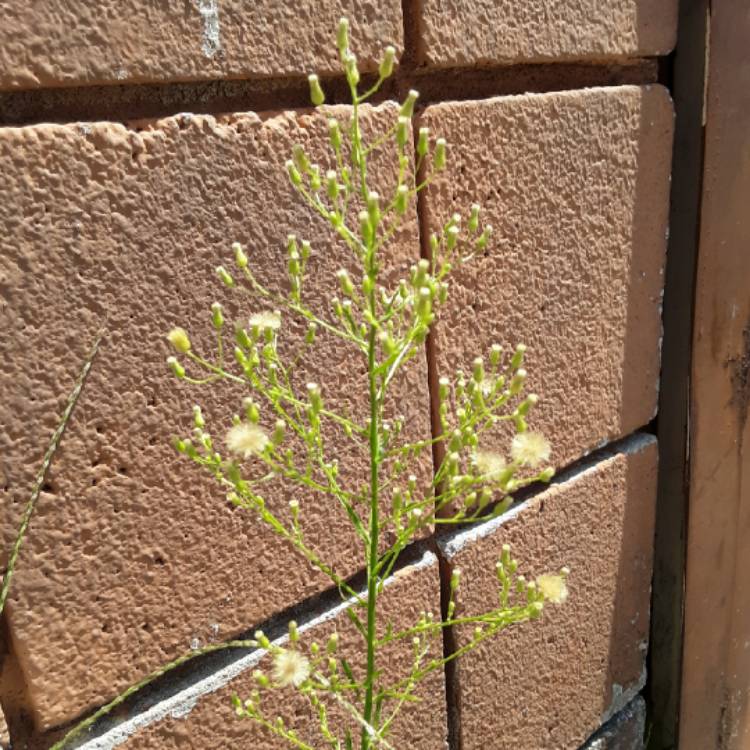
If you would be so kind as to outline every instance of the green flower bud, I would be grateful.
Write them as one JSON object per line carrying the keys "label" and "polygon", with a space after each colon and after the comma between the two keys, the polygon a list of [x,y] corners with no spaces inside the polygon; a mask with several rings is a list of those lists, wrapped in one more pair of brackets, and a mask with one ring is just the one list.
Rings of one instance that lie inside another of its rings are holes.
{"label": "green flower bud", "polygon": [[329,199],[333,201],[338,197],[339,191],[339,186],[336,172],[333,170],[328,170],[326,174],[326,188]]}
{"label": "green flower bud", "polygon": [[176,351],[183,354],[191,350],[191,343],[187,333],[182,327],[175,327],[168,333],[167,338]]}
{"label": "green flower bud", "polygon": [[433,165],[436,171],[442,170],[446,165],[447,158],[446,153],[447,144],[445,138],[439,138],[436,142],[433,158]]}
{"label": "green flower bud", "polygon": [[548,482],[554,477],[555,473],[555,469],[552,467],[546,467],[539,475],[539,479],[544,482]]}
{"label": "green flower bud", "polygon": [[267,688],[270,684],[270,680],[261,670],[255,669],[252,674],[253,678],[258,685],[263,688]]}
{"label": "green flower bud", "polygon": [[518,344],[516,348],[513,356],[510,363],[510,369],[516,370],[521,367],[527,347],[523,344]]}
{"label": "green flower bud", "polygon": [[374,191],[370,191],[367,198],[367,209],[370,221],[373,228],[376,227],[380,220],[379,194]]}
{"label": "green flower bud", "polygon": [[205,421],[202,414],[201,409],[199,405],[193,405],[193,418],[194,424],[197,429],[203,429],[205,426]]}
{"label": "green flower bud", "polygon": [[310,187],[312,191],[316,192],[320,189],[322,184],[321,182],[320,169],[319,165],[315,164],[310,167]]}
{"label": "green flower bud", "polygon": [[396,195],[395,206],[396,211],[398,214],[403,216],[406,212],[408,207],[408,200],[409,192],[407,186],[402,184],[398,187]]}
{"label": "green flower bud", "polygon": [[309,74],[308,79],[310,90],[310,96],[312,104],[316,106],[322,105],[325,100],[325,95],[320,84],[318,76],[315,74]]}
{"label": "green flower bud", "polygon": [[307,261],[309,259],[311,252],[311,246],[310,242],[306,240],[302,240],[300,247],[300,255],[303,261]]}
{"label": "green flower bud", "polygon": [[310,322],[307,329],[305,336],[305,343],[309,345],[314,342],[318,326],[315,322]]}
{"label": "green flower bud", "polygon": [[289,641],[294,644],[299,642],[299,635],[297,622],[293,620],[288,623]]}
{"label": "green flower bud", "polygon": [[334,631],[329,638],[327,644],[326,649],[329,654],[334,654],[338,648],[339,638],[338,634]]}
{"label": "green flower bud", "polygon": [[428,287],[421,287],[418,292],[417,298],[416,309],[417,316],[425,323],[429,323],[429,319],[432,311],[432,295]]}
{"label": "green flower bud", "polygon": [[487,224],[485,227],[481,236],[477,239],[476,244],[477,249],[481,250],[485,249],[488,243],[491,236],[493,230],[492,225]]}
{"label": "green flower bud", "polygon": [[348,36],[349,30],[349,20],[345,17],[341,17],[337,29],[337,46],[342,57],[344,56],[349,46]]}
{"label": "green flower bud", "polygon": [[491,346],[489,358],[491,366],[495,368],[499,366],[503,349],[501,345],[495,344]]}
{"label": "green flower bud", "polygon": [[404,149],[408,143],[409,137],[409,120],[407,117],[399,116],[397,123],[396,138],[397,143],[400,149]]}
{"label": "green flower bud", "polygon": [[384,51],[384,54],[379,67],[379,74],[381,78],[387,78],[392,74],[394,65],[396,51],[393,46],[387,46]]}
{"label": "green flower bud", "polygon": [[468,229],[472,232],[476,232],[478,228],[480,208],[479,204],[473,204],[471,207],[471,211],[470,216],[468,222]]}
{"label": "green flower bud", "polygon": [[349,273],[345,269],[341,269],[335,273],[337,278],[338,278],[343,294],[350,297],[354,292],[354,287]]}
{"label": "green flower bud", "polygon": [[419,157],[424,157],[428,151],[429,141],[429,128],[425,127],[421,127],[419,130],[418,142],[417,143],[417,153]]}
{"label": "green flower bud", "polygon": [[350,53],[346,57],[345,64],[346,77],[351,86],[356,87],[360,80],[360,75],[357,64],[357,57]]}
{"label": "green flower bud", "polygon": [[400,114],[401,117],[410,118],[413,116],[414,110],[414,106],[419,96],[418,92],[412,89],[408,93],[407,97],[401,107]]}
{"label": "green flower bud", "polygon": [[299,187],[302,183],[302,179],[301,175],[299,171],[292,160],[287,160],[286,166],[290,179],[292,183],[295,187]]}
{"label": "green flower bud", "polygon": [[478,357],[473,360],[472,371],[472,377],[476,383],[481,383],[484,379],[485,375],[484,362],[482,357]]}
{"label": "green flower bud", "polygon": [[257,424],[260,418],[260,413],[257,404],[249,397],[244,399],[243,400],[243,406],[247,420],[253,424]]}
{"label": "green flower bud", "polygon": [[363,240],[366,245],[370,245],[373,237],[373,228],[370,221],[370,217],[368,211],[360,211],[358,215],[360,223],[360,230]]}
{"label": "green flower bud", "polygon": [[446,245],[448,250],[452,250],[456,247],[457,243],[460,233],[460,229],[457,225],[453,225],[448,228],[446,235]]}
{"label": "green flower bud", "polygon": [[450,380],[446,377],[439,377],[439,398],[441,402],[447,400],[450,394]]}
{"label": "green flower bud", "polygon": [[514,375],[510,382],[509,389],[512,395],[517,395],[522,389],[525,382],[527,376],[527,372],[523,368],[519,368]]}
{"label": "green flower bud", "polygon": [[246,268],[248,264],[248,259],[240,243],[236,242],[232,246],[235,255],[235,259],[236,263],[240,269]]}
{"label": "green flower bud", "polygon": [[230,288],[234,286],[234,281],[232,277],[226,269],[222,266],[218,266],[215,270],[216,273],[219,278],[226,286]]}
{"label": "green flower bud", "polygon": [[319,413],[322,408],[321,390],[319,385],[311,382],[306,387],[311,407],[314,414]]}
{"label": "green flower bud", "polygon": [[215,302],[211,305],[212,317],[212,322],[216,331],[220,330],[223,326],[225,321],[223,316],[222,307],[219,302]]}
{"label": "green flower bud", "polygon": [[335,118],[331,118],[328,120],[329,136],[332,145],[335,151],[340,149],[342,144],[340,127],[338,122]]}
{"label": "green flower bud", "polygon": [[175,376],[180,379],[185,378],[185,369],[174,356],[167,357],[167,363],[170,368]]}
{"label": "green flower bud", "polygon": [[310,169],[310,163],[302,145],[300,144],[295,144],[292,149],[292,159],[294,164],[302,174]]}
{"label": "green flower bud", "polygon": [[461,572],[459,568],[455,568],[451,575],[450,584],[450,588],[451,592],[455,592],[458,589],[460,581]]}

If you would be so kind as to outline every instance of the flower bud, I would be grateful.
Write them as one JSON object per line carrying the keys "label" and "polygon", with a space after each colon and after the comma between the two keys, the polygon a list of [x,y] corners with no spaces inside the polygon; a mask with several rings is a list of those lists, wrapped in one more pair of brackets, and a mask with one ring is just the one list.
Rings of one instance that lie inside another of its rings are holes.
{"label": "flower bud", "polygon": [[439,378],[439,397],[440,401],[444,401],[449,398],[450,392],[450,382],[448,378],[443,376]]}
{"label": "flower bud", "polygon": [[448,250],[452,250],[456,247],[458,239],[460,233],[460,229],[457,225],[453,225],[448,228],[446,235],[446,245]]}
{"label": "flower bud", "polygon": [[498,367],[499,365],[502,353],[502,346],[496,344],[491,345],[490,353],[489,357],[490,359],[490,363],[492,367]]}
{"label": "flower bud", "polygon": [[401,117],[410,118],[413,116],[414,110],[414,106],[419,96],[418,92],[412,89],[408,93],[407,97],[401,106],[400,115]]}
{"label": "flower bud", "polygon": [[428,151],[429,139],[429,128],[425,127],[421,127],[419,130],[419,133],[417,145],[417,153],[419,157],[424,157]]}
{"label": "flower bud", "polygon": [[331,143],[335,151],[338,151],[341,147],[341,133],[338,121],[334,118],[330,118],[328,121],[329,135]]}
{"label": "flower bud", "polygon": [[348,39],[349,25],[349,20],[345,17],[341,17],[337,29],[337,46],[342,57],[343,57],[348,49],[349,43]]}
{"label": "flower bud", "polygon": [[325,95],[320,85],[319,79],[316,74],[309,74],[308,79],[310,90],[310,96],[312,104],[316,106],[322,105],[325,100]]}
{"label": "flower bud", "polygon": [[185,369],[174,356],[167,357],[167,363],[173,373],[176,377],[181,379],[185,377]]}
{"label": "flower bud", "polygon": [[328,170],[326,174],[326,186],[327,194],[330,200],[335,200],[339,193],[339,186],[336,172],[333,170]]}
{"label": "flower bud", "polygon": [[226,269],[222,266],[218,266],[215,270],[216,273],[219,278],[226,286],[230,288],[234,286],[234,281],[232,277]]}
{"label": "flower bud", "polygon": [[518,344],[516,348],[513,356],[510,363],[510,369],[516,370],[521,367],[527,347],[523,344]]}
{"label": "flower bud", "polygon": [[380,220],[379,194],[374,191],[370,191],[367,197],[367,209],[370,222],[373,228],[376,227]]}
{"label": "flower bud", "polygon": [[187,333],[182,327],[175,327],[168,333],[167,338],[177,352],[184,354],[188,352],[191,348],[191,343]]}
{"label": "flower bud", "polygon": [[396,193],[395,206],[396,211],[398,214],[403,216],[406,212],[408,207],[408,196],[409,192],[407,186],[402,184],[398,188]]}
{"label": "flower bud", "polygon": [[318,326],[315,322],[310,322],[307,329],[305,336],[305,343],[309,345],[314,342]]}
{"label": "flower bud", "polygon": [[322,408],[321,390],[319,385],[311,382],[307,384],[306,389],[307,387],[308,396],[313,413],[318,414]]}
{"label": "flower bud", "polygon": [[248,397],[243,400],[243,405],[246,417],[250,423],[257,424],[260,418],[259,410],[253,399]]}
{"label": "flower bud", "polygon": [[297,143],[292,147],[292,161],[301,173],[307,172],[310,167],[310,163],[302,145]]}
{"label": "flower bud", "polygon": [[468,222],[468,229],[472,232],[477,232],[478,227],[480,208],[479,204],[473,204],[471,207],[471,211],[470,216]]}
{"label": "flower bud", "polygon": [[326,651],[330,654],[334,654],[338,648],[339,638],[338,633],[334,632],[329,638],[326,647]]}
{"label": "flower bud", "polygon": [[540,471],[539,477],[540,481],[547,482],[551,481],[555,474],[555,471],[553,467],[546,467],[541,473]]}
{"label": "flower bud", "polygon": [[370,217],[368,212],[363,210],[359,212],[358,216],[360,223],[360,231],[365,245],[370,245],[373,237],[373,228],[370,221]]}
{"label": "flower bud", "polygon": [[345,269],[341,269],[335,273],[337,278],[338,278],[343,294],[350,297],[354,292],[354,287],[349,273]]}
{"label": "flower bud", "polygon": [[455,568],[451,575],[450,584],[450,588],[451,592],[455,592],[459,586],[460,580],[461,572],[459,568]]}
{"label": "flower bud", "polygon": [[433,158],[433,165],[436,171],[442,170],[446,165],[447,158],[446,153],[447,144],[445,138],[439,138],[436,142]]}
{"label": "flower bud", "polygon": [[473,360],[472,369],[472,377],[476,383],[481,383],[484,379],[485,375],[484,362],[482,357],[478,357]]}
{"label": "flower bud", "polygon": [[300,186],[302,183],[302,178],[300,173],[292,160],[286,160],[286,167],[292,184],[296,187]]}
{"label": "flower bud", "polygon": [[400,115],[397,122],[396,139],[399,148],[404,149],[408,143],[409,135],[409,119]]}
{"label": "flower bud", "polygon": [[493,230],[491,225],[487,224],[484,229],[483,232],[477,240],[476,245],[477,249],[481,250],[485,249],[488,243],[491,236]]}
{"label": "flower bud", "polygon": [[345,68],[347,79],[351,86],[356,87],[360,80],[360,74],[357,65],[357,57],[349,52],[345,60]]}
{"label": "flower bud", "polygon": [[241,269],[247,268],[248,263],[248,259],[240,243],[236,242],[232,244],[232,248],[235,254],[235,259],[237,266]]}
{"label": "flower bud", "polygon": [[527,376],[527,371],[520,367],[512,378],[509,385],[509,389],[512,395],[517,395],[522,389]]}
{"label": "flower bud", "polygon": [[289,639],[291,643],[297,643],[299,640],[298,626],[295,620],[291,620],[288,624]]}
{"label": "flower bud", "polygon": [[379,67],[379,74],[381,78],[387,78],[392,74],[394,65],[396,51],[393,46],[387,46],[384,51],[384,54]]}
{"label": "flower bud", "polygon": [[194,424],[197,429],[203,429],[205,426],[205,421],[203,417],[201,409],[199,405],[193,405],[193,418]]}
{"label": "flower bud", "polygon": [[428,287],[421,287],[418,292],[416,307],[416,314],[423,322],[428,323],[431,314],[432,306],[432,295]]}
{"label": "flower bud", "polygon": [[224,319],[221,305],[217,302],[213,302],[211,306],[212,316],[212,321],[214,328],[218,331],[223,327],[224,323]]}
{"label": "flower bud", "polygon": [[312,191],[317,192],[321,187],[321,182],[320,169],[319,165],[315,164],[310,167],[310,187]]}

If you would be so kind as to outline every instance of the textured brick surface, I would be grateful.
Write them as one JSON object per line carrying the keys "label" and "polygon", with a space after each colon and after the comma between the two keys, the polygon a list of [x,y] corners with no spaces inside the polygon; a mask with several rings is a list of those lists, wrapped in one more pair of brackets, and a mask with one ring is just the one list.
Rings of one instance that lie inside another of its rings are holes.
{"label": "textured brick surface", "polygon": [[[457,613],[484,611],[496,593],[494,566],[504,543],[509,543],[526,577],[570,566],[570,597],[563,606],[548,605],[541,620],[514,627],[461,658],[456,669],[456,700],[462,749],[467,750],[559,750],[579,747],[598,727],[626,705],[644,684],[648,631],[657,453],[655,439],[638,435],[628,442],[626,451],[604,459],[530,499],[510,515],[459,535],[444,547],[451,565],[463,571]],[[459,648],[469,633],[457,632],[456,644]]]}
{"label": "textured brick surface", "polygon": [[[457,361],[468,371],[473,358],[496,342],[512,347],[520,341],[528,345],[529,388],[542,397],[532,416],[532,425],[546,433],[552,442],[554,464],[564,465],[605,441],[624,435],[649,422],[655,413],[659,370],[660,328],[673,116],[667,90],[653,85],[498,98],[480,102],[448,103],[428,107],[422,120],[448,140],[452,155],[447,169],[428,190],[424,209],[430,229],[442,224],[455,208],[467,213],[472,201],[482,204],[484,219],[495,227],[487,253],[460,267],[452,278],[452,295],[437,327],[436,352],[439,374],[452,372]],[[485,442],[504,447],[500,427]]]}
{"label": "textured brick surface", "polygon": [[[130,718],[121,717],[120,723],[96,738],[84,743],[83,750],[106,750],[115,746],[135,750],[156,750],[226,748],[257,748],[261,750],[282,750],[290,746],[249,720],[238,721],[235,717],[230,701],[233,693],[245,698],[253,688],[252,670],[259,667],[270,673],[269,659],[259,659],[263,652],[256,652],[240,659],[222,670],[203,677],[173,696]],[[436,557],[428,551],[420,561],[401,570],[389,583],[381,600],[383,623],[388,619],[397,630],[411,626],[423,611],[439,612],[440,603],[439,582]],[[396,748],[412,747],[418,750],[439,750],[445,747],[446,727],[443,670],[436,670],[417,689],[418,703],[406,704],[394,724],[390,740]],[[323,613],[301,627],[303,645],[308,646],[313,640],[323,644],[334,629],[340,634],[340,653],[346,656],[357,674],[363,666],[361,638],[340,608]],[[315,747],[322,747],[322,741],[317,730],[317,718],[307,702],[288,688],[263,699],[264,711],[273,718],[282,714],[289,726],[296,729],[302,739]],[[408,673],[411,663],[411,644],[407,639],[398,646],[385,648],[381,655],[386,679],[396,682]],[[333,726],[342,719],[334,705],[328,705]],[[442,641],[437,638],[430,656],[442,655]],[[33,746],[39,750],[49,746],[39,737]],[[353,727],[350,720],[342,725]]]}
{"label": "textured brick surface", "polygon": [[368,68],[374,68],[383,47],[390,43],[401,46],[403,35],[400,1],[382,0],[375,4],[367,0],[333,0],[323,3],[312,0],[300,0],[291,4],[268,0],[249,3],[242,0],[188,0],[182,3],[145,3],[140,0],[100,0],[94,4],[83,0],[41,0],[33,3],[6,3],[3,7],[3,22],[0,28],[0,88],[24,88],[67,85],[283,75],[338,71],[334,33],[340,16],[345,15],[351,19],[357,55]]}
{"label": "textured brick surface", "polygon": [[[177,117],[131,130],[119,125],[43,126],[0,130],[0,168],[6,181],[0,209],[2,307],[0,444],[5,537],[9,541],[49,435],[96,330],[106,320],[107,330],[98,358],[63,442],[22,552],[7,613],[13,648],[26,684],[13,677],[13,664],[6,660],[4,701],[29,700],[34,719],[42,728],[61,722],[98,703],[190,646],[190,642],[224,639],[321,590],[329,584],[250,514],[229,507],[220,488],[169,447],[170,435],[189,433],[191,404],[201,402],[217,441],[221,441],[246,392],[228,384],[209,389],[177,384],[166,369],[164,333],[177,322],[190,329],[199,351],[213,352],[209,305],[215,298],[225,302],[228,321],[266,307],[248,296],[228,294],[212,271],[219,261],[231,259],[230,242],[244,243],[259,276],[271,288],[285,288],[285,235],[291,230],[312,241],[308,302],[324,311],[337,284],[333,272],[350,261],[349,249],[332,241],[326,228],[292,193],[282,164],[297,140],[314,153],[327,153],[327,127],[323,114],[288,113],[269,116],[239,115],[220,121],[207,117]],[[358,415],[367,397],[357,384],[366,367],[334,339],[321,335],[315,354],[303,357],[294,380],[298,387],[317,379],[329,404]],[[361,557],[343,511],[334,502],[300,492],[301,518],[308,542],[342,574],[350,574]],[[395,393],[410,435],[424,437],[429,431],[425,363],[418,357]],[[343,482],[358,487],[365,471],[362,453],[337,432],[329,450],[341,463]],[[405,270],[419,252],[413,217],[392,244],[387,268]],[[387,105],[364,117],[367,132],[389,126],[397,109]],[[285,516],[291,491],[272,483],[265,497],[269,506]],[[304,328],[286,318],[285,351],[294,349]],[[380,160],[372,168],[389,180],[392,163]],[[426,456],[422,476],[432,468]]]}
{"label": "textured brick surface", "polygon": [[422,40],[426,62],[439,65],[466,65],[480,63],[540,62],[556,59],[597,60],[666,54],[674,47],[676,37],[677,0],[535,0],[423,0]]}
{"label": "textured brick surface", "polygon": [[646,715],[646,707],[645,700],[639,696],[615,716],[584,745],[580,750],[643,750]]}

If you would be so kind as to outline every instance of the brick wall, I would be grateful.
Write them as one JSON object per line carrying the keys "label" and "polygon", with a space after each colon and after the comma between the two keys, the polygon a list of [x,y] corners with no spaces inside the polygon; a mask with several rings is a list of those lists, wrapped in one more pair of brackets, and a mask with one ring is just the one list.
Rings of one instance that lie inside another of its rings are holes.
{"label": "brick wall", "polygon": [[[531,571],[570,565],[571,598],[542,623],[510,630],[423,686],[423,702],[406,710],[395,734],[397,748],[576,749],[621,711],[589,747],[638,747],[630,703],[645,685],[657,447],[649,432],[657,401],[672,129],[670,94],[658,82],[658,57],[670,53],[676,34],[676,0],[463,0],[298,2],[198,0],[182,3],[44,1],[6,8],[0,34],[0,215],[2,494],[4,539],[10,542],[47,440],[95,332],[105,319],[108,333],[41,497],[4,616],[4,650],[0,698],[16,747],[47,748],[64,727],[187,648],[282,624],[291,615],[321,634],[343,614],[324,579],[299,566],[290,551],[246,516],[227,507],[213,485],[173,454],[168,438],[185,430],[194,390],[178,387],[164,371],[164,330],[199,315],[224,294],[212,271],[235,239],[247,245],[270,284],[283,269],[277,260],[287,231],[304,231],[314,245],[313,298],[329,297],[343,253],[289,191],[282,163],[298,140],[315,153],[325,151],[325,117],[307,108],[305,72],[325,73],[333,101],[344,101],[332,43],[337,17],[349,15],[360,62],[371,71],[386,42],[403,52],[403,64],[380,104],[364,113],[365,128],[377,128],[393,114],[393,100],[413,85],[423,92],[419,120],[453,144],[448,172],[431,187],[394,242],[386,263],[395,273],[419,257],[422,237],[452,208],[478,199],[495,229],[493,251],[460,271],[427,358],[413,365],[397,397],[413,437],[430,435],[429,378],[465,363],[492,343],[528,343],[532,389],[542,397],[535,424],[551,438],[558,479],[499,519],[416,546],[388,590],[386,603],[396,623],[440,606],[441,574],[460,564],[467,581],[459,607],[482,601],[495,590],[486,572],[507,540]],[[278,747],[250,724],[233,722],[228,696],[247,687],[258,653],[201,661],[160,682],[100,729],[88,748]],[[357,578],[355,543],[344,520],[322,509],[308,516],[309,535],[342,572]],[[302,372],[356,410],[358,377],[343,350],[330,343]],[[231,414],[239,392],[228,387],[200,397],[209,416]],[[351,472],[362,468],[361,455],[345,454]],[[459,646],[466,633],[447,633],[447,646]],[[304,727],[304,709],[283,706]],[[395,168],[386,158],[377,167],[385,177]],[[286,503],[282,486],[268,502]]]}

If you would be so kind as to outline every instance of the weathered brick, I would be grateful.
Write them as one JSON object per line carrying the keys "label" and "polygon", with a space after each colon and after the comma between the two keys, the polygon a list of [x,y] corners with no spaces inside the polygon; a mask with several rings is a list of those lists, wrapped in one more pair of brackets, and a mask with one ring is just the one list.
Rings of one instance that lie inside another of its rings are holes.
{"label": "weathered brick", "polygon": [[[105,338],[41,498],[19,562],[7,613],[13,646],[25,683],[7,677],[3,689],[6,706],[22,701],[40,728],[59,724],[98,704],[198,641],[223,640],[330,586],[249,511],[238,511],[227,504],[222,489],[169,446],[170,435],[191,433],[191,404],[201,403],[216,441],[221,443],[246,391],[230,383],[204,389],[177,383],[165,367],[165,332],[178,323],[188,328],[199,352],[214,352],[209,306],[215,298],[225,302],[228,322],[267,306],[241,293],[228,293],[213,273],[219,261],[232,266],[231,241],[245,244],[258,277],[271,289],[286,289],[286,233],[293,230],[313,243],[306,299],[325,315],[337,286],[334,271],[352,265],[351,253],[291,191],[283,164],[295,142],[304,143],[311,155],[328,154],[326,114],[308,112],[228,117],[177,117],[134,128],[111,124],[0,129],[0,162],[5,181],[4,201],[0,207],[2,306],[1,432],[3,532],[10,541],[49,435],[97,329],[106,322]],[[266,497],[267,505],[286,518],[290,497],[298,496],[304,533],[317,553],[345,577],[358,569],[363,553],[343,510],[333,500],[271,482]],[[355,416],[367,409],[366,363],[337,339],[320,333],[314,350],[301,358],[293,380],[301,393],[309,380],[320,382],[327,404]],[[410,437],[420,439],[430,434],[425,361],[417,357],[393,392]],[[329,456],[339,458],[344,484],[358,488],[367,472],[366,455],[337,429],[329,433]],[[413,214],[389,248],[385,268],[403,275],[419,253]],[[363,125],[369,134],[391,126],[398,110],[393,104],[366,111]],[[297,350],[305,325],[286,315],[281,345],[289,353]],[[391,156],[376,156],[371,169],[384,182],[393,176]],[[426,455],[416,471],[423,479],[430,475],[431,462]],[[6,676],[15,673],[6,659]]]}
{"label": "weathered brick", "polygon": [[139,0],[101,0],[93,4],[84,0],[42,0],[33,4],[11,4],[5,7],[0,34],[0,88],[25,88],[110,83],[276,76],[339,71],[334,33],[340,15],[350,17],[357,54],[365,67],[373,70],[385,44],[402,46],[403,28],[400,0],[383,0],[375,7],[360,0],[332,0],[326,3],[304,0],[290,4],[267,0],[249,3],[238,0],[191,0],[185,3],[144,3]]}
{"label": "weathered brick", "polygon": [[646,707],[645,700],[639,695],[604,726],[583,746],[580,750],[643,750],[646,715]]}
{"label": "weathered brick", "polygon": [[[577,748],[593,731],[626,705],[644,684],[648,632],[657,454],[655,438],[639,435],[629,440],[622,452],[585,467],[519,506],[505,517],[467,531],[441,544],[450,566],[462,569],[457,614],[482,612],[495,597],[496,585],[494,566],[504,544],[508,543],[520,564],[519,572],[529,578],[568,565],[570,596],[562,606],[547,604],[541,620],[512,627],[495,639],[486,641],[457,662],[454,690],[462,749],[480,748],[526,750]],[[459,629],[454,636],[459,648],[470,633]]]}
{"label": "weathered brick", "polygon": [[663,55],[672,50],[676,40],[677,0],[610,0],[604,3],[593,0],[528,0],[519,3],[512,0],[424,0],[422,14],[422,40],[425,62],[436,65],[470,65],[480,63],[522,63],[558,60],[613,60],[630,57]]}
{"label": "weathered brick", "polygon": [[[249,720],[237,721],[230,700],[234,693],[245,699],[254,686],[252,671],[258,667],[270,673],[269,659],[259,651],[240,658],[221,670],[199,678],[179,692],[162,701],[155,700],[150,708],[126,718],[121,717],[115,725],[96,738],[84,743],[81,750],[108,750],[116,746],[133,750],[158,750],[245,747],[261,750],[280,750],[289,746]],[[422,611],[440,612],[439,577],[435,555],[427,551],[419,561],[402,569],[387,583],[381,601],[381,624],[389,620],[397,631],[412,626]],[[420,702],[405,704],[394,724],[389,740],[395,748],[411,747],[417,750],[434,750],[445,746],[446,728],[444,681],[442,668],[427,676],[415,693]],[[315,640],[323,645],[335,629],[340,635],[340,653],[349,660],[357,675],[364,666],[362,639],[343,611],[343,605],[319,615],[300,627],[303,647]],[[289,688],[264,698],[264,712],[270,717],[283,716],[288,726],[297,730],[301,739],[316,747],[321,746],[317,716],[307,701]],[[381,657],[385,675],[395,683],[409,673],[412,661],[412,647],[409,638],[383,649]],[[350,727],[356,736],[358,730],[332,703],[327,706],[333,727]],[[431,658],[442,656],[442,638],[437,638],[432,647]],[[47,746],[42,738],[37,739],[39,749]]]}
{"label": "weathered brick", "polygon": [[[520,342],[527,344],[528,389],[542,398],[530,418],[531,426],[546,433],[553,445],[553,462],[561,467],[606,441],[628,434],[651,420],[656,410],[661,328],[660,316],[666,239],[673,116],[667,91],[659,86],[638,88],[628,86],[428,106],[422,119],[436,134],[446,136],[451,154],[446,171],[429,188],[423,206],[430,231],[442,225],[453,210],[467,214],[471,202],[481,203],[484,220],[494,226],[493,238],[485,253],[458,268],[451,280],[451,296],[439,322],[435,338],[438,374],[451,374],[457,365],[469,372],[471,360],[497,342],[510,349]],[[488,434],[485,442],[505,445],[502,424]]]}

